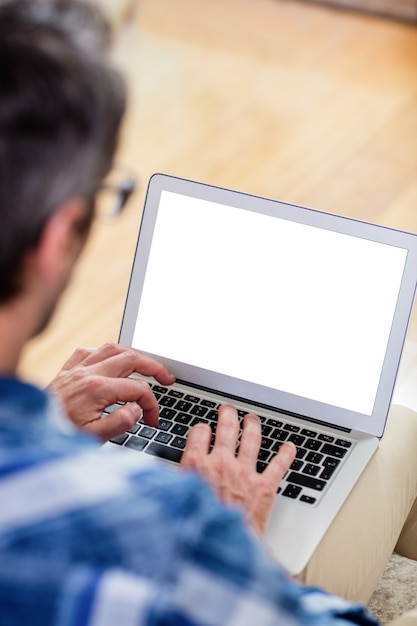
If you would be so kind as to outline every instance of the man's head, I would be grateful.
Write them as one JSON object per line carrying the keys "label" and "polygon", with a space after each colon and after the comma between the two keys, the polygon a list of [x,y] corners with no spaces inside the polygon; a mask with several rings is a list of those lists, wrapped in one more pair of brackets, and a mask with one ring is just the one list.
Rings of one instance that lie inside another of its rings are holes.
{"label": "man's head", "polygon": [[109,30],[99,11],[88,4],[77,0],[0,0],[0,306],[8,303],[21,294],[25,263],[39,244],[51,221],[59,222],[57,214],[66,208],[74,233],[82,242],[93,215],[95,194],[112,163],[125,103],[125,90],[119,75],[111,66],[104,53],[109,41]]}

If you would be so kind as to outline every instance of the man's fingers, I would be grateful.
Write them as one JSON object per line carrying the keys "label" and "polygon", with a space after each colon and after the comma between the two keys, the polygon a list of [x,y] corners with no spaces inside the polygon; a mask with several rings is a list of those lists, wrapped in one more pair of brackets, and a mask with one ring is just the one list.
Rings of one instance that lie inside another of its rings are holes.
{"label": "man's fingers", "polygon": [[165,366],[150,357],[142,354],[135,349],[117,344],[107,344],[87,355],[82,364],[86,366],[94,367],[94,371],[98,374],[111,377],[126,377],[135,372],[148,376],[156,378],[162,384],[170,385],[175,381],[175,377],[167,370]]}
{"label": "man's fingers", "polygon": [[[156,399],[149,385],[146,381],[142,380],[127,378],[96,377],[94,382],[95,386],[95,397],[101,398],[100,403],[104,407],[120,401],[125,402],[136,402],[143,409],[143,417],[146,423],[151,426],[157,426],[159,417],[159,407]],[[90,388],[92,383],[92,379],[90,379]]]}
{"label": "man's fingers", "polygon": [[239,431],[239,422],[236,409],[230,405],[222,405],[219,410],[218,423],[216,431],[215,444],[214,449],[218,450],[222,449],[229,452],[232,452],[234,457]]}
{"label": "man's fingers", "polygon": [[295,445],[291,442],[285,442],[280,448],[276,456],[272,458],[268,465],[263,472],[264,477],[273,480],[278,485],[290,467],[295,458],[297,450]]}
{"label": "man's fingers", "polygon": [[68,360],[64,364],[60,370],[68,370],[82,363],[89,356],[97,350],[90,348],[78,348]]}
{"label": "man's fingers", "polygon": [[261,423],[259,418],[253,414],[247,414],[244,419],[243,428],[239,447],[238,458],[240,462],[255,468],[259,452],[261,440]]}
{"label": "man's fingers", "polygon": [[109,358],[119,354],[125,350],[126,350],[125,346],[115,343],[107,343],[102,346],[96,349],[90,351],[84,360],[83,365],[87,366],[96,364]]}
{"label": "man's fingers", "polygon": [[186,445],[181,460],[181,465],[184,467],[198,468],[201,464],[204,457],[208,454],[212,436],[212,432],[210,426],[204,423],[198,423],[190,429],[189,433],[188,433]]}
{"label": "man's fingers", "polygon": [[92,421],[85,425],[86,429],[93,433],[104,441],[106,441],[130,429],[142,415],[142,411],[137,403],[132,402],[125,405],[120,408],[115,410],[106,417]]}

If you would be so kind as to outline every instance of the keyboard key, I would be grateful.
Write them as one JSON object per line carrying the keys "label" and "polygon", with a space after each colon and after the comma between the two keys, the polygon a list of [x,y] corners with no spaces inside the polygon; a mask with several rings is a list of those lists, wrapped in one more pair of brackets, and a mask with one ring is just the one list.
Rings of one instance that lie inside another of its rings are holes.
{"label": "keyboard key", "polygon": [[202,417],[195,417],[191,423],[191,426],[193,426],[198,423],[209,423],[208,420]]}
{"label": "keyboard key", "polygon": [[306,429],[302,429],[301,434],[307,437],[313,438],[317,436],[317,433],[314,431]]}
{"label": "keyboard key", "polygon": [[323,455],[319,453],[311,451],[307,454],[306,461],[311,463],[318,464],[316,465],[320,464],[323,458]]}
{"label": "keyboard key", "polygon": [[151,454],[164,459],[173,461],[179,463],[181,459],[182,455],[182,451],[174,448],[157,443],[154,441],[152,441],[145,450],[146,453]]}
{"label": "keyboard key", "polygon": [[310,438],[304,443],[304,447],[307,449],[315,451],[319,450],[322,445],[322,442],[317,440],[318,439],[313,439]]}
{"label": "keyboard key", "polygon": [[180,449],[184,449],[186,444],[186,439],[182,437],[176,436],[172,441],[172,446],[176,446],[175,447]]}
{"label": "keyboard key", "polygon": [[296,457],[298,459],[303,459],[307,452],[304,448],[297,448]]}
{"label": "keyboard key", "polygon": [[295,459],[289,468],[295,471],[300,471],[304,463],[301,460]]}
{"label": "keyboard key", "polygon": [[267,449],[269,450],[273,442],[273,439],[266,437],[262,437],[261,442],[261,448]]}
{"label": "keyboard key", "polygon": [[272,431],[272,426],[270,426],[266,424],[262,424],[261,429],[262,435],[266,437],[270,435]]}
{"label": "keyboard key", "polygon": [[136,423],[131,426],[131,428],[126,432],[128,432],[132,434],[136,434],[140,428],[141,427],[140,424]]}
{"label": "keyboard key", "polygon": [[257,471],[258,473],[262,473],[267,466],[267,463],[266,463],[262,461],[258,461],[257,464]]}
{"label": "keyboard key", "polygon": [[161,409],[160,413],[160,417],[163,418],[167,419],[171,419],[174,417],[176,413],[174,409],[165,407]]}
{"label": "keyboard key", "polygon": [[317,476],[321,468],[317,465],[311,464],[312,463],[307,463],[303,469],[302,472],[308,475],[313,476]]}
{"label": "keyboard key", "polygon": [[174,422],[164,419],[160,419],[158,425],[158,429],[164,431],[168,431],[171,427],[173,423]]}
{"label": "keyboard key", "polygon": [[283,429],[292,432],[298,432],[300,431],[300,427],[292,424],[284,424]]}
{"label": "keyboard key", "polygon": [[346,448],[350,448],[352,444],[352,442],[347,440],[339,439],[337,439],[335,443],[335,444]]}
{"label": "keyboard key", "polygon": [[327,444],[324,444],[322,450],[320,451],[324,453],[324,454],[333,456],[337,458],[343,458],[347,452],[347,450],[348,449],[325,443]]}
{"label": "keyboard key", "polygon": [[183,436],[187,433],[188,429],[188,426],[181,424],[177,423],[172,427],[171,431],[174,435],[178,435]]}
{"label": "keyboard key", "polygon": [[129,436],[125,433],[123,433],[121,434],[116,436],[111,439],[110,441],[116,444],[118,444],[120,445],[124,443],[128,437]]}
{"label": "keyboard key", "polygon": [[285,489],[282,493],[283,496],[289,497],[295,499],[296,499],[301,492],[302,491],[301,487],[294,485],[287,485]]}
{"label": "keyboard key", "polygon": [[204,399],[202,399],[200,404],[203,406],[210,408],[214,408],[217,406],[216,402],[210,400]]}
{"label": "keyboard key", "polygon": [[176,398],[168,396],[162,396],[159,401],[159,405],[161,406],[168,407],[173,407],[176,402]]}
{"label": "keyboard key", "polygon": [[158,442],[167,444],[172,439],[172,435],[166,432],[159,432],[156,436],[154,440]]}
{"label": "keyboard key", "polygon": [[334,437],[326,434],[320,434],[319,437],[320,440],[328,443],[332,443],[334,441]]}
{"label": "keyboard key", "polygon": [[155,434],[157,432],[156,429],[148,426],[144,426],[140,431],[139,435],[148,439],[151,439]]}
{"label": "keyboard key", "polygon": [[175,421],[181,424],[189,424],[192,418],[191,414],[187,413],[179,412],[175,417]]}
{"label": "keyboard key", "polygon": [[323,461],[324,468],[320,475],[320,478],[324,480],[329,480],[332,476],[340,463],[340,459],[332,458],[328,457],[325,461],[324,463]]}
{"label": "keyboard key", "polygon": [[164,387],[157,385],[153,385],[152,388],[153,392],[158,393],[164,394],[168,392],[168,389],[165,387]]}
{"label": "keyboard key", "polygon": [[306,474],[298,473],[293,471],[288,475],[287,480],[288,482],[313,489],[318,491],[322,491],[326,485],[326,482],[317,478],[305,475]]}
{"label": "keyboard key", "polygon": [[208,410],[207,408],[200,405],[197,405],[193,406],[190,412],[193,415],[201,417],[206,415],[204,414],[206,414]]}
{"label": "keyboard key", "polygon": [[289,433],[283,430],[279,429],[275,429],[272,434],[271,437],[276,440],[280,441],[284,441],[288,438],[289,434]]}
{"label": "keyboard key", "polygon": [[182,398],[184,394],[180,391],[179,390],[175,390],[171,389],[172,390],[169,390],[168,394],[173,397],[178,398]]}
{"label": "keyboard key", "polygon": [[130,438],[125,445],[127,447],[134,449],[138,451],[142,451],[148,443],[148,440],[137,436],[131,436]]}
{"label": "keyboard key", "polygon": [[267,419],[267,423],[273,427],[277,428],[281,428],[283,425],[284,424],[280,421],[275,419],[269,418]]}
{"label": "keyboard key", "polygon": [[182,412],[188,412],[192,405],[191,402],[188,402],[184,400],[179,400],[175,405],[175,409]]}
{"label": "keyboard key", "polygon": [[325,467],[333,468],[337,468],[341,461],[341,460],[336,458],[330,457],[326,457],[323,462],[322,465]]}
{"label": "keyboard key", "polygon": [[298,434],[294,434],[294,433],[289,436],[288,441],[290,441],[294,443],[295,445],[299,447],[302,446],[306,438]]}
{"label": "keyboard key", "polygon": [[194,404],[199,402],[200,398],[196,396],[190,395],[186,395],[184,399]]}
{"label": "keyboard key", "polygon": [[217,421],[218,413],[217,409],[213,409],[209,411],[206,416],[207,419],[213,421]]}
{"label": "keyboard key", "polygon": [[310,496],[304,495],[303,494],[300,498],[300,501],[307,502],[305,503],[313,504],[316,502],[316,498]]}

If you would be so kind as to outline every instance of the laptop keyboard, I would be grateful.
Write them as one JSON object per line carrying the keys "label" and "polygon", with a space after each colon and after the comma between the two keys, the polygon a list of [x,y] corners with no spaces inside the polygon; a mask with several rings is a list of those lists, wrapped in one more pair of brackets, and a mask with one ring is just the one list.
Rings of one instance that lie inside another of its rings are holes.
{"label": "laptop keyboard", "polygon": [[[279,449],[284,441],[292,441],[297,447],[296,457],[280,486],[278,493],[285,497],[292,498],[311,505],[317,504],[329,483],[354,445],[354,441],[322,432],[314,427],[308,428],[289,422],[287,416],[278,413],[276,417],[261,414],[256,410],[262,422],[262,441],[257,463],[257,470],[261,473]],[[217,422],[219,403],[203,396],[191,394],[181,390],[163,387],[157,384],[150,384],[160,407],[160,415],[158,427],[148,427],[142,418],[126,432],[111,439],[112,443],[160,457],[179,464],[185,447],[187,434],[192,426],[199,422],[209,423],[213,432],[213,445]],[[238,407],[238,413],[241,423],[248,410]],[[120,407],[119,403],[106,408],[103,416]]]}

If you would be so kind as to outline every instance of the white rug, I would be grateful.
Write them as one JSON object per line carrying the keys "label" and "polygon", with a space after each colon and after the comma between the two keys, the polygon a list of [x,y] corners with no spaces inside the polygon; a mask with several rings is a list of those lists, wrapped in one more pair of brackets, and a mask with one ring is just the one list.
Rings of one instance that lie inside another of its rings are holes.
{"label": "white rug", "polygon": [[382,626],[386,625],[392,620],[402,615],[407,611],[414,609],[417,605],[417,561],[405,558],[394,553],[388,563],[382,578],[377,588],[372,596],[368,606],[370,611],[379,619]]}

